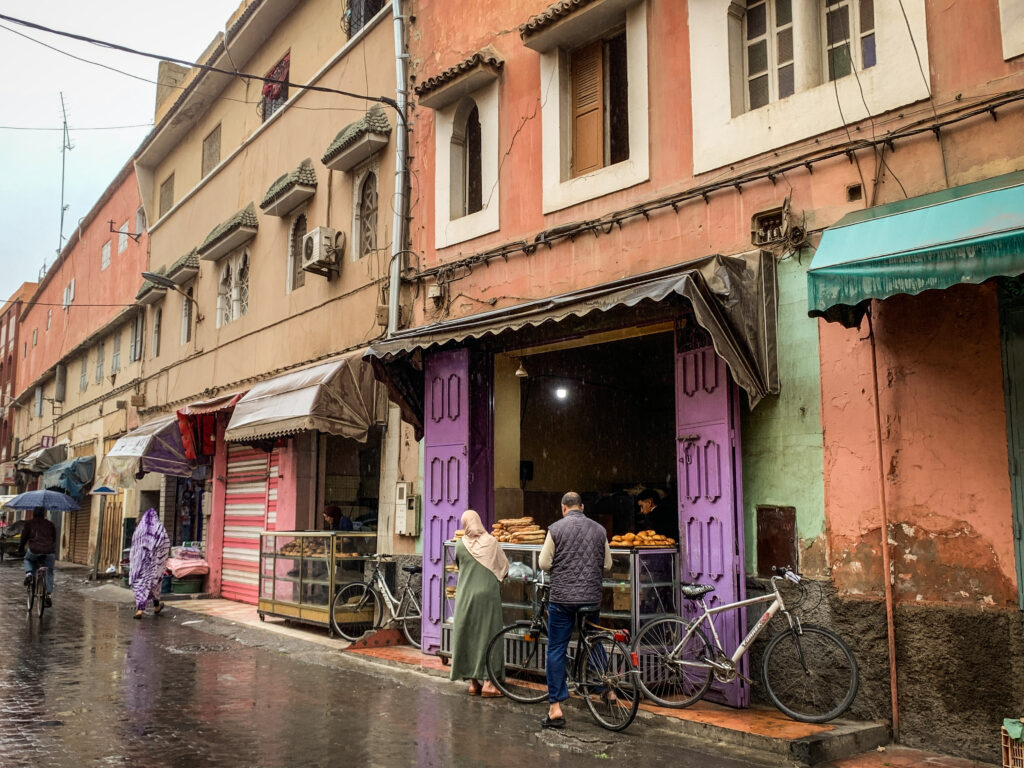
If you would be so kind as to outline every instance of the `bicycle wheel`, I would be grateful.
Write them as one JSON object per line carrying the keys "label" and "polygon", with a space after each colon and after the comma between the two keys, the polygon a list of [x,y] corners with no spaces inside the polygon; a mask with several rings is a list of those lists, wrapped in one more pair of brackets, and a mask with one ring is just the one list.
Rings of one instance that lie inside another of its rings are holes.
{"label": "bicycle wheel", "polygon": [[651,622],[643,627],[634,641],[633,650],[637,655],[639,684],[644,694],[652,701],[662,706],[674,708],[682,708],[693,704],[704,696],[712,683],[712,669],[702,661],[713,656],[711,646],[704,633],[698,626],[687,639],[690,624],[678,617],[668,617]]}
{"label": "bicycle wheel", "polygon": [[582,640],[581,645],[586,654],[579,682],[580,691],[595,720],[604,728],[614,731],[621,731],[630,725],[636,716],[641,695],[636,673],[629,651],[609,634],[593,634]]}
{"label": "bicycle wheel", "polygon": [[371,585],[357,582],[345,585],[336,595],[333,601],[331,611],[331,626],[334,632],[346,640],[351,641],[357,640],[370,630],[378,626],[381,618],[381,600]]}
{"label": "bicycle wheel", "polygon": [[779,710],[798,721],[820,723],[834,719],[846,711],[852,703],[857,691],[859,679],[857,662],[851,650],[843,640],[829,629],[805,623],[799,630],[789,629],[777,634],[767,643],[762,662],[762,677],[768,697]]}
{"label": "bicycle wheel", "polygon": [[34,577],[27,586],[27,610],[30,614],[34,606],[36,594],[35,593],[35,589],[36,581]]}
{"label": "bicycle wheel", "polygon": [[40,568],[37,572],[35,581],[36,587],[35,591],[37,596],[36,600],[39,619],[43,617],[46,605],[47,590],[46,589],[46,574],[44,568]]}
{"label": "bicycle wheel", "polygon": [[491,638],[486,650],[486,667],[489,679],[502,694],[516,702],[529,704],[545,701],[547,697],[545,666],[547,646],[547,632],[543,626],[534,626],[530,621],[521,621],[503,628]]}
{"label": "bicycle wheel", "polygon": [[410,583],[406,591],[400,610],[402,618],[400,623],[403,634],[409,643],[417,649],[421,649],[421,621],[422,599],[422,583],[418,581],[413,585],[410,578]]}

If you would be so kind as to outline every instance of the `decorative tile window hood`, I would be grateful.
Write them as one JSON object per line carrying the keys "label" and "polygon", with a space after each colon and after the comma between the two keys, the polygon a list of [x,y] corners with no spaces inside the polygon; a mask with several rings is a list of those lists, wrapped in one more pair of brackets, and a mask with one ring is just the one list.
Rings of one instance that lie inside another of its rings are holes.
{"label": "decorative tile window hood", "polygon": [[322,162],[329,170],[349,171],[388,144],[391,126],[380,105],[373,105],[361,119],[345,127],[335,138],[323,155]]}
{"label": "decorative tile window hood", "polygon": [[300,204],[314,195],[316,190],[317,180],[311,159],[307,158],[294,170],[279,177],[268,189],[260,205],[260,209],[266,214],[279,217],[285,217]]}
{"label": "decorative tile window hood", "polygon": [[213,229],[197,250],[200,260],[215,261],[219,259],[255,237],[258,226],[258,221],[254,204],[250,203],[247,207]]}
{"label": "decorative tile window hood", "polygon": [[176,285],[181,286],[193,279],[198,274],[199,268],[199,262],[198,249],[194,248],[192,250],[179,258],[169,267],[166,274]]}
{"label": "decorative tile window hood", "polygon": [[[136,303],[143,305],[150,305],[162,300],[166,294],[168,288],[158,285],[146,279],[142,284],[136,296]],[[165,274],[164,268],[156,269],[156,274]]]}
{"label": "decorative tile window hood", "polygon": [[457,101],[464,96],[478,90],[497,78],[504,64],[504,60],[493,47],[487,46],[467,59],[424,81],[415,87],[414,91],[421,106],[433,109],[441,109]]}
{"label": "decorative tile window hood", "polygon": [[580,29],[597,30],[609,28],[618,23],[627,9],[637,4],[641,0],[560,0],[519,26],[520,37],[526,47],[542,52],[566,45],[579,45]]}

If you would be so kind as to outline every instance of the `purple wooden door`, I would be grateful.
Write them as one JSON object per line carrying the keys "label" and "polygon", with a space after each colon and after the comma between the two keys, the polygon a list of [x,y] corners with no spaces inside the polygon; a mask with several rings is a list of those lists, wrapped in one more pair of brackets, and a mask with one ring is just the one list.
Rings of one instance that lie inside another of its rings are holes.
{"label": "purple wooden door", "polygon": [[[682,548],[681,577],[684,582],[715,585],[715,592],[707,596],[708,607],[740,600],[745,596],[744,577],[742,508],[738,467],[739,445],[736,390],[724,362],[701,334],[688,328],[676,333],[676,365],[675,369],[678,497]],[[726,653],[731,654],[743,639],[743,612],[731,611],[718,615],[715,625]],[[714,683],[708,698],[735,706],[746,706],[749,702],[749,686],[738,680],[728,684]],[[695,616],[691,602],[683,600],[683,615]],[[745,657],[742,672],[747,674]]]}
{"label": "purple wooden door", "polygon": [[441,584],[443,576],[443,541],[451,538],[459,525],[462,512],[468,508],[469,466],[469,351],[464,349],[431,353],[425,360],[424,398],[425,494],[424,518],[426,522],[423,555],[423,592],[425,620],[422,624],[422,642],[424,652],[431,653],[439,649],[441,633]]}

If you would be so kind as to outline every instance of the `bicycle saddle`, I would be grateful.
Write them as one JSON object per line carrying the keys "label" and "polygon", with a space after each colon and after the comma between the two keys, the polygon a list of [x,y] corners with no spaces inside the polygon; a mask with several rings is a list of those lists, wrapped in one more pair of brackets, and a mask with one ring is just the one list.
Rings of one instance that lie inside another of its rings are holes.
{"label": "bicycle saddle", "polygon": [[417,574],[422,572],[422,565],[403,565],[402,570],[411,574]]}
{"label": "bicycle saddle", "polygon": [[706,594],[714,591],[715,587],[711,585],[693,584],[683,584],[681,587],[681,591],[684,597],[688,599],[695,600]]}
{"label": "bicycle saddle", "polygon": [[587,605],[579,607],[578,611],[578,616],[581,621],[594,621],[599,615],[601,609],[599,605]]}

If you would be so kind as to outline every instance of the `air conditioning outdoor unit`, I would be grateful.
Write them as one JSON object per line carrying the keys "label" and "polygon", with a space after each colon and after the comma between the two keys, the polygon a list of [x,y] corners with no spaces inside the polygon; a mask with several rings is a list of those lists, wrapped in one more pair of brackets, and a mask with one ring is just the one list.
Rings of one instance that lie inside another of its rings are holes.
{"label": "air conditioning outdoor unit", "polygon": [[344,233],[327,227],[317,227],[309,232],[303,237],[302,246],[302,270],[328,277],[339,272],[344,251],[345,239]]}

